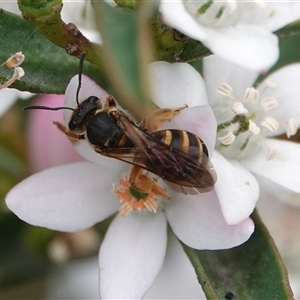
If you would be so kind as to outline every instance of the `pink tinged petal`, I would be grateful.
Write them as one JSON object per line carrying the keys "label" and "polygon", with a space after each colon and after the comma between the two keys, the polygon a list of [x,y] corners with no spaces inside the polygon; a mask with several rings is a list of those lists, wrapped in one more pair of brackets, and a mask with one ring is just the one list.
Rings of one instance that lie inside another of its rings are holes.
{"label": "pink tinged petal", "polygon": [[111,191],[112,183],[116,181],[116,171],[113,164],[105,165],[101,168],[93,164],[86,162],[78,162],[70,164],[52,168],[33,175],[15,186],[6,196],[6,203],[9,209],[13,211],[19,218],[30,224],[60,231],[74,232],[88,228],[108,217],[118,209],[119,205],[118,201],[113,195]]}
{"label": "pink tinged petal", "polygon": [[203,140],[207,147],[209,154],[212,154],[214,147],[216,139],[217,125],[214,114],[210,106],[206,105],[188,108],[183,110],[177,115],[169,122],[165,122],[160,129],[172,129],[185,130],[195,134]]}
{"label": "pink tinged petal", "polygon": [[[65,135],[54,126],[53,121],[63,122],[63,114],[62,110],[57,111],[35,110],[28,111],[29,117],[29,121],[27,131],[27,137],[28,143],[30,164],[35,172],[52,167],[76,161],[83,160],[83,158],[77,153],[72,145]],[[63,106],[64,97],[60,95],[45,95],[38,98],[34,105],[39,105],[53,107]]]}
{"label": "pink tinged petal", "polygon": [[166,0],[162,0],[160,6],[159,10],[162,15],[163,21],[168,25],[176,29],[190,37],[201,41],[207,38],[208,34],[203,26],[198,23],[186,10],[181,0],[171,1]]}
{"label": "pink tinged petal", "polygon": [[259,74],[256,72],[237,65],[222,58],[216,55],[212,55],[203,59],[203,74],[209,99],[210,105],[214,105],[222,100],[226,99],[224,96],[217,92],[217,89],[223,84],[228,84],[233,90],[234,96],[238,99],[242,99],[244,95],[246,88],[252,86]]}
{"label": "pink tinged petal", "polygon": [[[299,103],[300,87],[300,63],[295,63],[290,65],[289,65],[282,68],[268,76],[269,77],[259,85],[258,90],[260,92],[261,98],[266,98],[271,97],[276,99],[279,104],[279,106],[269,111],[268,110],[268,115],[279,120],[283,120],[287,122],[290,118],[294,118],[298,123],[300,127],[300,107]],[[281,125],[278,130],[274,133],[269,132],[269,136],[285,133],[287,127]],[[276,84],[276,88],[268,88],[267,83],[270,79]]]}
{"label": "pink tinged petal", "polygon": [[152,99],[160,108],[177,108],[186,104],[190,107],[208,104],[207,99],[204,82],[201,76],[193,67],[186,63],[178,63],[172,64],[160,61],[150,64],[149,69],[150,71]]}
{"label": "pink tinged petal", "polygon": [[195,196],[175,197],[173,195],[172,202],[165,209],[168,221],[175,234],[182,242],[191,247],[197,249],[208,249],[212,250],[232,248],[241,244],[248,240],[254,230],[254,222],[249,218],[238,224],[234,225],[228,225],[224,219],[220,209],[217,197],[214,191],[208,193]]}
{"label": "pink tinged petal", "polygon": [[242,160],[241,163],[252,172],[267,178],[284,187],[298,193],[300,192],[300,155],[299,157],[300,149],[300,145],[297,143],[287,141],[272,139],[266,139],[266,146],[262,146],[261,149],[254,154],[248,159]]}
{"label": "pink tinged petal", "polygon": [[226,160],[222,155],[215,151],[212,161],[218,176],[218,179],[215,185],[215,191],[218,198],[221,210],[224,218],[227,224],[232,225],[237,224],[248,218],[254,209],[259,196],[259,186],[257,181],[253,175],[240,164],[238,162]]}
{"label": "pink tinged petal", "polygon": [[251,70],[263,73],[267,71],[277,60],[279,56],[278,38],[267,30],[257,26],[240,24],[235,26],[219,28],[220,29],[207,29],[210,38],[202,43],[209,48],[213,53],[235,64],[242,66]]}
{"label": "pink tinged petal", "polygon": [[153,283],[163,264],[167,245],[167,226],[165,215],[161,212],[154,214],[140,214],[132,213],[125,217],[117,216],[110,226],[107,232],[101,247],[99,256],[100,276],[100,294],[103,299],[141,299]]}

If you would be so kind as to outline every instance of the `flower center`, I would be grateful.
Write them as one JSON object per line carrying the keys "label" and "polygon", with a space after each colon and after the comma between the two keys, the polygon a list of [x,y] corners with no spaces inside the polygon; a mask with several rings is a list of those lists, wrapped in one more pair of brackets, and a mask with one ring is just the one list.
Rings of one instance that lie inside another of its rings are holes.
{"label": "flower center", "polygon": [[[183,1],[186,11],[189,13],[201,24],[205,26],[212,27],[220,27],[234,25],[243,20],[245,24],[250,22],[253,20],[247,20],[247,14],[254,9],[255,9],[257,13],[257,9],[262,10],[266,7],[266,3],[259,0],[255,0],[250,2],[243,0],[229,0],[219,1],[209,0],[203,1],[185,0]],[[267,13],[262,13],[265,15]]]}
{"label": "flower center", "polygon": [[[125,216],[132,211],[141,211],[147,209],[149,212],[156,213],[158,206],[157,196],[162,196],[167,199],[171,199],[167,194],[163,195],[158,191],[154,188],[148,191],[147,193],[138,191],[137,189],[131,186],[128,177],[123,177],[119,182],[119,186],[113,185],[112,190],[113,194],[117,196],[122,204],[119,210],[120,215]],[[140,179],[147,181],[151,179],[147,174],[140,175]]]}
{"label": "flower center", "polygon": [[[263,97],[264,92],[260,95],[259,91],[253,87],[247,88],[242,99],[237,99],[234,94],[233,90],[228,84],[223,84],[218,88],[218,92],[225,97],[213,108],[218,123],[217,134],[217,147],[223,154],[229,158],[239,158],[251,155],[258,146],[262,145],[267,147],[270,159],[273,150],[268,148],[264,140],[265,136],[275,135],[280,126],[284,126],[288,138],[296,133],[298,126],[295,119],[284,120],[278,119],[272,116],[272,111],[280,105],[274,97]],[[276,89],[275,83],[270,80],[268,80],[266,89]]]}

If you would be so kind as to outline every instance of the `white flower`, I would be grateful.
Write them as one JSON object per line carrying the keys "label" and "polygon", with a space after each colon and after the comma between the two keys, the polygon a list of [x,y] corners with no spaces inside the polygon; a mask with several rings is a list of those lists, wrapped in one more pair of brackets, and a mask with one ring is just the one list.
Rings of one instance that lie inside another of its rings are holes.
{"label": "white flower", "polygon": [[[266,178],[286,189],[296,193],[300,192],[299,180],[300,176],[300,144],[275,138],[274,137],[284,133],[289,137],[295,134],[300,124],[300,63],[292,64],[284,67],[270,75],[257,86],[253,87],[255,80],[259,74],[232,64],[217,57],[204,58],[204,76],[210,104],[214,111],[217,120],[219,141],[215,147],[226,157],[238,161],[246,168],[255,174]],[[235,115],[231,107],[242,102],[247,111],[239,115]],[[236,135],[231,144],[223,144],[221,139],[229,133]],[[230,91],[227,95],[219,93],[222,85],[230,86]]]}
{"label": "white flower", "polygon": [[[193,196],[187,196],[167,190],[172,195],[172,200],[158,201],[157,213],[149,213],[146,208],[140,212],[132,212],[125,217],[117,215],[112,222],[105,236],[99,255],[100,277],[100,293],[103,298],[142,298],[153,282],[162,266],[166,252],[167,238],[167,222],[171,226],[176,236],[189,246],[198,249],[222,249],[234,247],[246,241],[254,230],[254,224],[248,215],[253,211],[258,195],[258,186],[253,176],[236,162],[232,164],[213,150],[216,138],[216,124],[211,108],[207,105],[207,100],[203,79],[190,65],[182,64],[153,63],[151,71],[153,75],[153,100],[161,107],[179,107],[187,103],[190,108],[184,110],[164,126],[168,128],[187,130],[199,135],[206,144],[219,178],[213,191]],[[31,224],[61,231],[78,231],[89,227],[115,213],[120,205],[111,190],[113,183],[117,184],[120,179],[129,173],[129,165],[97,154],[85,140],[75,144],[76,149],[83,155],[95,163],[79,162],[57,167],[40,172],[26,179],[11,190],[6,197],[7,206],[20,218]],[[79,99],[84,99],[92,95],[103,98],[108,95],[91,80],[83,76]],[[73,77],[66,92],[66,106],[75,107],[75,95],[79,78]],[[71,111],[65,110],[66,124]]]}
{"label": "white flower", "polygon": [[296,1],[273,2],[269,1],[239,1],[233,0],[221,1],[205,0],[207,1],[177,0],[172,1],[166,0],[161,0],[160,11],[165,23],[192,38],[200,41],[214,53],[223,58],[232,62],[256,71],[263,72],[276,62],[279,54],[278,43],[278,38],[272,32],[295,20],[300,19],[300,3]]}

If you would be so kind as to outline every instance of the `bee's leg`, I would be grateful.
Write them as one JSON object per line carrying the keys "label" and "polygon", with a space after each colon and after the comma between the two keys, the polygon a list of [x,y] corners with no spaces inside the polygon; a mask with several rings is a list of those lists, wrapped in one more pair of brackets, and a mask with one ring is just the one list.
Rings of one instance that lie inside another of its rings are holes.
{"label": "bee's leg", "polygon": [[157,195],[164,197],[162,198],[170,199],[171,197],[167,194],[165,190],[158,185],[154,179],[149,176],[145,174],[143,174],[143,169],[137,166],[133,166],[131,170],[129,178],[129,182],[131,186],[139,191],[147,193],[147,192],[151,191]]}
{"label": "bee's leg", "polygon": [[147,116],[146,117],[144,123],[146,128],[151,131],[155,131],[164,121],[169,121],[180,112],[188,107],[188,105],[185,105],[177,109],[156,109]]}
{"label": "bee's leg", "polygon": [[57,126],[57,128],[61,131],[72,141],[76,141],[80,140],[85,139],[85,136],[83,135],[78,135],[67,128],[67,127],[60,123],[55,121],[53,121],[53,124]]}

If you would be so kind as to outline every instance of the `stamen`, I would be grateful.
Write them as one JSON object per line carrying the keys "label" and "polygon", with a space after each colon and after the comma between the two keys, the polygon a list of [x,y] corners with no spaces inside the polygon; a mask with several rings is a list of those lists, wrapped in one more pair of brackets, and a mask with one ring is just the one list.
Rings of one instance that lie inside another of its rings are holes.
{"label": "stamen", "polygon": [[233,143],[235,139],[235,136],[231,130],[230,132],[226,133],[228,134],[222,137],[219,137],[218,139],[222,144],[227,146],[228,145],[229,145]]}
{"label": "stamen", "polygon": [[[124,216],[128,215],[131,211],[140,211],[146,208],[149,212],[156,213],[158,207],[157,200],[155,192],[151,191],[145,194],[145,198],[138,199],[135,195],[134,197],[133,188],[130,186],[128,177],[125,177],[120,180],[120,186],[113,185],[112,191],[114,195],[118,197],[121,203],[123,203],[119,210],[120,215]],[[136,190],[135,190],[138,194],[140,193]]]}
{"label": "stamen", "polygon": [[242,102],[247,103],[254,104],[254,105],[258,102],[259,98],[259,93],[255,88],[251,87],[246,89]]}
{"label": "stamen", "polygon": [[298,124],[296,120],[292,118],[290,120],[289,118],[287,130],[286,134],[289,139],[291,136],[296,134],[298,128]]}
{"label": "stamen", "polygon": [[244,114],[248,113],[248,111],[241,102],[237,102],[233,104],[232,109],[233,113],[236,115]]}
{"label": "stamen", "polygon": [[156,213],[157,209],[158,206],[156,201],[153,199],[151,198],[145,201],[144,202],[145,207],[151,212]]}
{"label": "stamen", "polygon": [[217,88],[217,92],[221,94],[222,95],[227,96],[231,96],[233,92],[233,91],[230,85],[229,85],[225,83],[225,84],[220,85],[218,89]]}
{"label": "stamen", "polygon": [[9,79],[5,82],[2,84],[0,84],[0,89],[6,88],[10,86],[12,84],[17,80],[18,80],[25,75],[25,73],[22,67],[16,67],[14,70],[13,77]]}
{"label": "stamen", "polygon": [[279,104],[275,98],[271,97],[267,98],[265,98],[261,101],[261,105],[262,107],[266,112],[271,110],[279,105]]}
{"label": "stamen", "polygon": [[249,120],[249,126],[248,131],[249,129],[250,134],[254,135],[258,135],[260,132],[260,128],[251,120]]}
{"label": "stamen", "polygon": [[120,212],[118,213],[122,216],[125,216],[129,214],[133,209],[132,205],[129,203],[127,202],[125,203],[120,207],[118,211]]}
{"label": "stamen", "polygon": [[262,123],[261,121],[261,125],[265,127],[271,131],[272,132],[276,132],[279,126],[279,125],[278,121],[274,118],[270,117],[268,117],[264,119]]}

